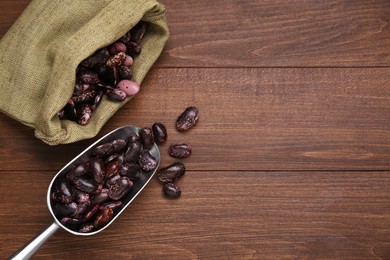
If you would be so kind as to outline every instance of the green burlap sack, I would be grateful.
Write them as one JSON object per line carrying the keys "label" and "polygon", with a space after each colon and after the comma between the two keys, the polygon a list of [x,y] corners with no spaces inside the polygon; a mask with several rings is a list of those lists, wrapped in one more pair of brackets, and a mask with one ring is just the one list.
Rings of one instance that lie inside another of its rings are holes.
{"label": "green burlap sack", "polygon": [[133,66],[133,79],[140,84],[149,70],[161,53],[169,34],[164,12],[164,6],[154,0],[85,0],[81,1],[67,0],[33,0],[22,14],[0,41],[0,111],[24,124],[34,128],[36,137],[51,145],[70,143],[95,136],[110,117],[131,98],[123,102],[112,102],[105,97],[93,115],[88,125],[82,126],[72,121],[58,119],[57,114],[65,105],[72,95],[74,89],[76,68],[80,62],[100,48],[107,46],[122,36],[141,20],[149,22],[148,29],[141,43],[142,52],[135,60]]}

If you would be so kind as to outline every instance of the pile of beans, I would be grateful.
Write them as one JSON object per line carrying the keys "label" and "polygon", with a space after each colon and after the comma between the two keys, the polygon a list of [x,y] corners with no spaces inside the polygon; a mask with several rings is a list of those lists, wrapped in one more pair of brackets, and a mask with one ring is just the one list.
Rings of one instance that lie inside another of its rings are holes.
{"label": "pile of beans", "polygon": [[103,95],[106,95],[110,100],[117,101],[123,101],[128,97],[137,94],[141,86],[132,80],[132,68],[133,60],[141,51],[140,43],[147,29],[146,22],[141,21],[134,27],[114,43],[112,45],[99,49],[93,54],[82,61],[76,69],[76,80],[72,97],[65,106],[57,115],[62,120],[71,120],[76,122],[81,125],[85,125],[89,123],[93,112],[101,102]]}
{"label": "pile of beans", "polygon": [[50,195],[52,208],[55,216],[61,223],[70,229],[83,233],[95,231],[104,226],[109,222],[120,209],[122,205],[122,201],[131,189],[134,183],[142,178],[145,172],[152,171],[157,167],[158,161],[153,156],[150,151],[154,143],[152,135],[144,135],[146,129],[141,129],[139,136],[135,134],[129,136],[128,140],[118,139],[105,143],[94,148],[92,152],[93,156],[86,162],[78,164],[63,176],[56,180],[52,187]]}
{"label": "pile of beans", "polygon": [[[123,205],[123,201],[136,181],[140,180],[145,172],[156,170],[158,162],[153,156],[150,151],[155,144],[160,145],[166,142],[168,137],[166,128],[161,122],[155,122],[151,128],[147,127],[140,129],[139,133],[130,135],[127,140],[117,139],[100,145],[92,149],[92,155],[87,162],[80,163],[55,181],[50,192],[51,204],[55,216],[62,224],[72,230],[83,233],[93,232],[105,226],[119,211]],[[182,162],[178,161],[159,170],[156,177],[163,185],[163,193],[170,198],[178,198],[181,194],[181,189],[174,182],[185,173],[185,167]],[[197,107],[189,107],[176,119],[176,130],[181,131],[186,131],[195,125],[199,119]],[[191,145],[183,143],[181,144],[171,144],[168,149],[169,156],[181,159],[188,157],[191,153],[192,149]]]}

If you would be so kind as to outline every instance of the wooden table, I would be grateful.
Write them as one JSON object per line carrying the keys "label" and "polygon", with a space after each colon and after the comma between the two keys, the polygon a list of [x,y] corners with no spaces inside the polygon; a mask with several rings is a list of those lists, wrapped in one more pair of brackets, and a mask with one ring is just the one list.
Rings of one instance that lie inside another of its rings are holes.
{"label": "wooden table", "polygon": [[[320,259],[390,259],[390,2],[386,0],[287,1],[281,0],[246,1],[202,0],[175,1],[162,0],[166,6],[171,36],[163,53],[143,83],[141,92],[112,117],[96,138],[68,145],[51,147],[34,138],[32,130],[1,114],[0,119],[0,258],[4,259],[52,222],[52,218],[46,207],[46,191],[52,176],[72,158],[99,137],[122,125],[150,126],[156,121],[165,122],[169,132],[169,143],[161,147],[164,167],[174,161],[166,151],[170,142],[190,142],[193,146],[193,154],[183,161],[188,170],[179,183],[184,194],[176,201],[162,197],[160,185],[156,178],[108,230],[91,237],[78,237],[60,230],[36,253],[36,259]],[[4,35],[30,1],[26,0],[1,0],[0,5],[0,36]],[[174,121],[184,108],[190,104],[200,108],[200,122],[194,129],[182,134],[175,131]]]}

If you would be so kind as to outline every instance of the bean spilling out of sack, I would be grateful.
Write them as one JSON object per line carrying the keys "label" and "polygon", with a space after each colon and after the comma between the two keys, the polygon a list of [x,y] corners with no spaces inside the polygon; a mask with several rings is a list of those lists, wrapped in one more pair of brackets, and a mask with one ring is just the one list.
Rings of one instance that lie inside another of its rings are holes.
{"label": "bean spilling out of sack", "polygon": [[132,81],[132,68],[133,60],[141,51],[140,43],[147,29],[147,23],[141,21],[118,40],[111,45],[98,50],[93,54],[82,61],[76,69],[76,80],[73,94],[63,109],[58,112],[58,117],[62,120],[71,120],[76,122],[81,125],[85,125],[89,123],[93,112],[98,106],[105,94],[110,100],[117,101],[124,101],[127,97],[135,95],[140,90],[140,85],[136,82]]}

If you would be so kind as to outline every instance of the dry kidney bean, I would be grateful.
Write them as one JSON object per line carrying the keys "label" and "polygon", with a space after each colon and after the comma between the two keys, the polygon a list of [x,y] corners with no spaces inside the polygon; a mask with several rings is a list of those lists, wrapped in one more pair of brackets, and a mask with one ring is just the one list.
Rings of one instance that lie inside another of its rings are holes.
{"label": "dry kidney bean", "polygon": [[105,166],[104,162],[101,158],[97,157],[93,158],[89,161],[89,171],[91,175],[96,182],[102,184],[105,178]]}
{"label": "dry kidney bean", "polygon": [[152,125],[152,128],[154,140],[157,144],[162,144],[166,142],[167,140],[167,130],[165,126],[162,123],[158,122],[157,122]]}
{"label": "dry kidney bean", "polygon": [[151,154],[148,149],[145,149],[141,150],[138,163],[144,171],[149,171],[155,169],[157,165],[157,160]]}
{"label": "dry kidney bean", "polygon": [[118,88],[112,88],[108,90],[107,89],[106,95],[111,99],[117,101],[124,101],[127,97],[126,93],[122,90]]}
{"label": "dry kidney bean", "polygon": [[165,183],[164,186],[163,190],[165,195],[169,198],[178,198],[181,194],[181,190],[179,186],[174,184],[175,183]]}
{"label": "dry kidney bean", "polygon": [[185,158],[191,155],[192,150],[192,146],[189,144],[181,143],[183,144],[171,144],[168,150],[169,155],[176,158]]}
{"label": "dry kidney bean", "polygon": [[80,67],[77,72],[77,74],[76,74],[79,80],[83,83],[92,84],[96,84],[100,82],[100,80],[97,72],[90,69],[84,68],[85,67]]}
{"label": "dry kidney bean", "polygon": [[154,139],[152,129],[146,127],[141,129],[139,134],[140,140],[144,148],[149,150],[150,149],[151,149],[154,144]]}
{"label": "dry kidney bean", "polygon": [[72,203],[63,204],[65,203],[58,203],[54,204],[53,209],[55,215],[61,219],[64,217],[68,216],[69,217],[73,217],[76,212],[77,208],[77,204],[74,202],[70,202]]}
{"label": "dry kidney bean", "polygon": [[104,63],[110,58],[110,54],[106,48],[103,48],[97,51],[93,54],[82,61],[81,64],[82,66],[93,68]]}
{"label": "dry kidney bean", "polygon": [[118,200],[120,199],[128,193],[133,185],[132,181],[131,181],[126,177],[121,177],[110,185],[108,192],[109,197],[113,200]]}
{"label": "dry kidney bean", "polygon": [[72,181],[74,186],[80,190],[84,192],[91,193],[95,192],[98,188],[98,184],[94,179],[84,176],[79,176],[81,177],[77,177]]}
{"label": "dry kidney bean", "polygon": [[[80,63],[76,70],[76,77],[73,94],[69,101],[57,115],[60,120],[71,120],[76,122],[81,125],[85,125],[89,123],[92,117],[93,111],[97,109],[104,93],[110,100],[120,102],[125,101],[127,97],[132,96],[139,92],[140,88],[138,83],[131,81],[133,75],[131,68],[133,64],[133,60],[141,51],[140,43],[147,29],[147,23],[140,21],[136,26],[126,33],[119,39],[111,45],[100,49],[82,61]],[[128,80],[120,84],[122,80]]]}
{"label": "dry kidney bean", "polygon": [[83,176],[86,173],[89,166],[89,164],[87,163],[81,163],[75,167],[70,171],[66,174],[66,178],[70,179],[68,180],[73,180],[77,177]]}
{"label": "dry kidney bean", "polygon": [[77,116],[78,118],[77,123],[81,125],[84,125],[88,124],[91,118],[92,112],[91,106],[86,104],[85,104],[81,106],[79,110],[77,110]]}
{"label": "dry kidney bean", "polygon": [[138,161],[142,146],[140,142],[131,142],[133,143],[129,143],[127,151],[125,153],[125,161],[130,162],[136,162]]}
{"label": "dry kidney bean", "polygon": [[193,127],[198,122],[199,118],[199,113],[198,108],[197,108],[193,106],[189,106],[191,107],[187,107],[183,113],[177,118],[176,123],[176,129],[179,131],[185,131]]}
{"label": "dry kidney bean", "polygon": [[176,181],[179,178],[185,173],[185,167],[183,163],[179,162],[175,162],[170,165],[166,167],[160,169],[157,175],[158,179],[163,183],[167,183]]}
{"label": "dry kidney bean", "polygon": [[[131,68],[125,65],[121,66],[117,69],[119,76],[120,79],[123,80],[129,80],[129,82],[132,78],[132,72]],[[129,96],[132,95],[131,93]]]}

